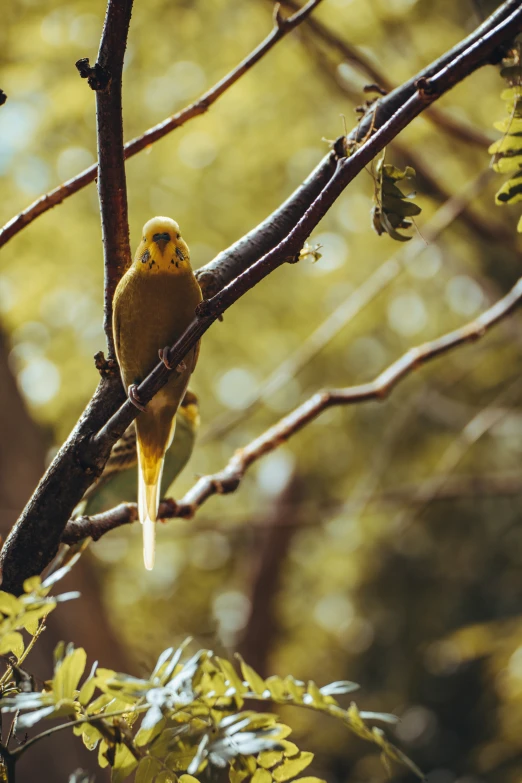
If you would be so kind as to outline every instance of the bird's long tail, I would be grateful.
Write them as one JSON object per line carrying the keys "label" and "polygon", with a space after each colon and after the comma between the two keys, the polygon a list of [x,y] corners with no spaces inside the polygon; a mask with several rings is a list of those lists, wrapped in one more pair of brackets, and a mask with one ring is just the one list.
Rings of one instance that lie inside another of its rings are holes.
{"label": "bird's long tail", "polygon": [[154,440],[155,448],[153,448],[147,438],[139,437],[145,433],[140,432],[140,423],[137,423],[138,481],[138,512],[143,531],[143,547],[144,565],[147,570],[153,570],[155,555],[155,543],[156,523],[161,493],[161,482],[163,471],[165,450],[170,446],[174,433],[175,423],[174,419],[169,432],[167,428],[168,437],[167,442],[158,447],[159,438]]}
{"label": "bird's long tail", "polygon": [[138,512],[143,531],[143,549],[144,565],[147,570],[153,570],[155,558],[155,530],[160,497],[161,482],[164,460],[163,458],[157,460],[154,466],[156,475],[151,479],[151,472],[147,465],[147,461],[140,448],[138,448],[139,467],[138,472]]}

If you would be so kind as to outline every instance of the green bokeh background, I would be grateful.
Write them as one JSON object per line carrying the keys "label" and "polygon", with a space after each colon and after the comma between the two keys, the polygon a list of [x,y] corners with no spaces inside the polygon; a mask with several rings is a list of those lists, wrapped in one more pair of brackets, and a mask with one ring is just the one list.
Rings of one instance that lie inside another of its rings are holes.
{"label": "green bokeh background", "polygon": [[[141,566],[140,530],[121,528],[92,547],[89,556],[100,580],[111,621],[129,649],[137,672],[150,665],[161,649],[191,634],[202,645],[231,652],[242,645],[246,627],[260,626],[267,653],[266,670],[323,682],[346,678],[361,682],[360,707],[398,712],[403,718],[395,738],[436,783],[519,780],[522,765],[522,678],[520,494],[484,493],[483,484],[493,476],[517,477],[522,451],[520,316],[516,314],[476,344],[459,350],[408,378],[387,401],[331,410],[252,469],[235,495],[212,498],[192,522],[172,521],[160,528],[157,567],[150,575]],[[157,213],[177,219],[198,268],[261,221],[289,195],[328,150],[328,141],[355,123],[354,105],[318,66],[305,28],[282,41],[206,113],[127,162],[131,245],[135,248],[144,222]],[[519,275],[515,210],[497,209],[492,200],[502,178],[495,178],[472,205],[484,221],[502,222],[512,236],[511,246],[484,241],[458,220],[312,361],[255,412],[222,437],[199,446],[172,492],[179,498],[198,475],[219,470],[234,452],[319,388],[367,382],[407,349],[467,322],[506,291]],[[10,365],[52,454],[68,434],[98,382],[92,355],[104,347],[102,324],[102,248],[96,189],[93,183],[14,237],[0,253],[0,315],[10,343]],[[73,62],[87,55],[94,63],[105,9],[102,1],[5,0],[0,35],[0,85],[10,97],[0,111],[1,223],[38,196],[92,163],[96,155],[94,95],[79,78]],[[371,229],[372,175],[364,171],[340,198],[309,240],[322,245],[322,259],[279,269],[234,306],[206,335],[192,386],[200,398],[203,431],[221,414],[244,407],[259,385],[380,264],[402,248]],[[135,4],[124,73],[124,130],[128,140],[195,99],[243,58],[271,28],[271,4],[265,0],[151,0]],[[395,84],[405,80],[456,43],[478,23],[477,5],[469,0],[325,0],[315,15],[339,35],[359,47]],[[315,715],[287,715],[317,759],[316,771],[330,780],[381,781],[387,776],[374,752]],[[489,166],[487,151],[458,141],[420,116],[400,137],[453,195]],[[481,69],[439,102],[449,112],[488,134],[505,112],[497,68]],[[418,505],[418,485],[449,470],[451,479],[474,477],[477,490],[461,497]],[[262,553],[275,559],[277,574],[265,584],[264,614],[248,618]],[[332,51],[325,53],[334,73],[363,101],[364,77]],[[503,415],[476,441],[472,421],[488,405]],[[439,205],[419,190],[418,234]],[[269,533],[278,524],[272,552],[263,551]],[[381,496],[403,488],[400,502]]]}

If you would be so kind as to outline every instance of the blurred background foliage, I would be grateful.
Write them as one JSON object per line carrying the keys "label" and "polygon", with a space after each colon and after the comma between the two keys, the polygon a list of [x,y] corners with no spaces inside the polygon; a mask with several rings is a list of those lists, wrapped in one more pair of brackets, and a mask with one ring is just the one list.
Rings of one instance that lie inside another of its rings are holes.
{"label": "blurred background foliage", "polygon": [[[160,650],[190,635],[218,652],[238,650],[263,673],[289,673],[321,683],[346,678],[361,682],[360,708],[394,711],[402,717],[395,739],[427,773],[431,783],[519,780],[522,769],[522,536],[520,525],[522,412],[520,316],[515,314],[478,343],[458,350],[407,379],[387,401],[331,410],[253,468],[236,494],[211,499],[192,522],[173,520],[160,528],[157,566],[150,575],[141,568],[140,529],[121,528],[91,547],[87,559],[114,632],[124,644],[136,674],[150,666]],[[143,222],[156,213],[176,218],[198,268],[263,219],[289,195],[327,151],[329,142],[356,122],[354,110],[369,79],[331,47],[319,44],[306,24],[282,42],[208,112],[127,162],[132,247],[136,246]],[[494,193],[502,180],[495,174],[472,203],[481,234],[460,218],[409,260],[406,270],[312,360],[257,409],[217,438],[205,438],[173,490],[177,498],[202,474],[220,469],[232,453],[317,389],[368,381],[408,348],[467,322],[499,297],[520,276],[515,211],[494,207]],[[12,239],[0,253],[0,313],[9,351],[9,364],[50,457],[71,429],[98,381],[91,356],[105,346],[102,328],[102,253],[96,189],[93,183]],[[10,98],[0,111],[1,223],[38,196],[92,163],[96,157],[94,97],[73,66],[78,57],[95,58],[105,9],[103,0],[6,0],[0,30],[1,85]],[[222,414],[244,410],[262,382],[377,267],[403,247],[371,230],[372,175],[364,171],[337,202],[310,240],[321,245],[322,259],[282,268],[249,293],[205,336],[193,386],[200,399],[203,435]],[[135,3],[124,76],[124,135],[130,139],[199,96],[250,51],[270,29],[272,8],[269,0],[150,0]],[[356,47],[394,83],[401,83],[460,40],[496,3],[442,0],[325,0],[314,16]],[[417,157],[450,195],[457,194],[490,165],[486,149],[456,140],[421,116],[401,135],[402,155],[387,151],[388,163],[411,164],[403,149]],[[285,716],[316,755],[316,772],[330,780],[381,781],[387,776],[374,753],[313,713]],[[469,78],[439,102],[450,114],[496,139],[491,123],[505,115],[499,70],[487,67]],[[440,205],[418,183],[418,234]],[[99,661],[108,666],[114,649],[108,641]]]}

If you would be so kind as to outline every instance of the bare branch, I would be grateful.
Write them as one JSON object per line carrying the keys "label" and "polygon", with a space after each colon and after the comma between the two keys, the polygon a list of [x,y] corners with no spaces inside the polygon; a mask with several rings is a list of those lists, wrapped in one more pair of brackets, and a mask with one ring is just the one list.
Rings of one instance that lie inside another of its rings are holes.
{"label": "bare branch", "polygon": [[471,182],[458,194],[449,198],[422,229],[422,237],[415,237],[380,265],[353,291],[328,316],[297,349],[278,366],[258,388],[255,397],[241,410],[227,412],[215,420],[199,439],[200,444],[223,436],[255,410],[294,377],[327,346],[330,342],[370,304],[419,256],[464,212],[470,201],[476,197],[488,183],[492,174],[491,169],[487,169]]}
{"label": "bare branch", "polygon": [[[371,382],[342,389],[320,390],[249,444],[235,453],[222,471],[200,478],[179,502],[168,500],[161,503],[160,518],[182,517],[192,518],[199,507],[214,495],[234,493],[241,483],[248,468],[266,454],[273,451],[331,407],[385,399],[398,383],[420,366],[458,347],[481,338],[494,326],[509,315],[522,302],[522,278],[520,278],[509,293],[471,322],[434,340],[410,349]],[[88,536],[96,540],[110,530],[133,521],[137,518],[136,504],[122,504],[115,508],[92,517],[85,517],[69,521],[62,538],[63,543],[72,543]]]}
{"label": "bare branch", "polygon": [[[124,144],[124,154],[126,159],[135,155],[192,119],[203,114],[234,84],[271,50],[273,46],[308,17],[321,0],[311,0],[292,16],[275,23],[273,29],[260,45],[223,78],[193,103],[149,129],[145,133]],[[0,247],[7,243],[10,239],[44,213],[79,191],[96,179],[98,170],[98,161],[74,177],[39,198],[7,223],[0,230]],[[96,66],[91,69],[86,60],[79,60],[77,66],[85,78],[95,78]]]}
{"label": "bare branch", "polygon": [[[364,75],[387,92],[394,91],[394,85],[388,78],[384,71],[377,67],[373,61],[362,52],[360,48],[339,37],[333,30],[325,25],[318,19],[312,18],[307,21],[306,26],[317,38],[324,43],[329,51],[336,51],[342,56],[344,60],[350,63]],[[437,107],[430,107],[426,112],[426,118],[455,138],[467,143],[487,148],[494,141],[494,137],[483,132],[471,124],[453,116],[448,112]],[[297,5],[294,0],[282,0],[283,4],[293,10]]]}
{"label": "bare branch", "polygon": [[107,340],[109,360],[115,358],[112,330],[112,301],[117,284],[131,262],[125,169],[123,146],[122,96],[122,74],[124,57],[132,9],[132,0],[109,0],[96,65],[91,69],[87,60],[77,61],[77,67],[82,78],[87,78],[92,89],[96,91],[98,166],[98,190],[101,215],[105,278],[104,289],[104,328]]}

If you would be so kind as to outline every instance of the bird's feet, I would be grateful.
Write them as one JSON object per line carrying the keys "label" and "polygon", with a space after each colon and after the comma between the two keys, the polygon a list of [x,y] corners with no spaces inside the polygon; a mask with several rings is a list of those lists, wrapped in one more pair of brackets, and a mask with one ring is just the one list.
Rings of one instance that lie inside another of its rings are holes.
{"label": "bird's feet", "polygon": [[169,363],[167,356],[170,349],[167,345],[166,347],[158,350],[159,357],[165,366],[169,371],[174,370],[179,374],[183,373],[187,368],[184,359],[175,367]]}
{"label": "bird's feet", "polygon": [[128,397],[131,402],[136,407],[141,411],[146,411],[146,407],[143,403],[140,398],[137,390],[138,388],[137,384],[131,384],[128,388]]}

